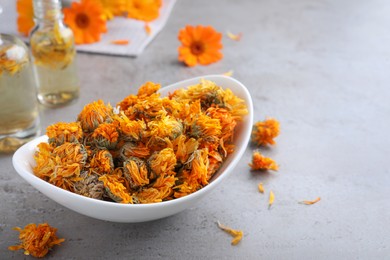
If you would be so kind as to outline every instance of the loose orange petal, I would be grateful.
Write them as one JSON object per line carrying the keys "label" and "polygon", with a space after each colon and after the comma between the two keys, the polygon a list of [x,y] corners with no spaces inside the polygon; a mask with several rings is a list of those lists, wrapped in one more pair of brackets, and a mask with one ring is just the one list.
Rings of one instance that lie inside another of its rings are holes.
{"label": "loose orange petal", "polygon": [[127,45],[129,44],[129,40],[122,39],[124,40],[114,40],[110,42],[111,44],[122,45]]}
{"label": "loose orange petal", "polygon": [[225,76],[226,76],[230,77],[233,76],[234,71],[232,70],[229,71],[222,74]]}
{"label": "loose orange petal", "polygon": [[263,183],[259,183],[258,188],[258,189],[260,193],[264,193],[265,191],[263,185]]}
{"label": "loose orange petal", "polygon": [[226,32],[228,33],[226,33],[229,38],[235,41],[240,41],[241,37],[242,37],[242,33],[236,34],[234,34],[229,31]]}
{"label": "loose orange petal", "polygon": [[319,197],[314,200],[312,200],[310,201],[306,200],[299,202],[300,204],[311,205],[316,203],[322,199]]}
{"label": "loose orange petal", "polygon": [[144,27],[145,31],[148,35],[151,35],[152,31],[152,30],[148,23],[145,23]]}
{"label": "loose orange petal", "polygon": [[218,227],[222,230],[228,233],[232,236],[233,236],[233,240],[231,242],[232,245],[237,245],[241,240],[243,236],[243,231],[239,230],[235,230],[228,227],[222,224],[218,221],[217,220]]}
{"label": "loose orange petal", "polygon": [[274,202],[274,194],[272,190],[271,190],[269,194],[269,209],[271,207]]}

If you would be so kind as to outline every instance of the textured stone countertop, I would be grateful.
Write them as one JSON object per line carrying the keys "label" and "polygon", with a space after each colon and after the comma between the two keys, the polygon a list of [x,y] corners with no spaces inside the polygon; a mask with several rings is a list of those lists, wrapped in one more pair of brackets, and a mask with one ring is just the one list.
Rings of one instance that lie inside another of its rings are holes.
{"label": "textured stone countertop", "polygon": [[[6,248],[18,242],[18,233],[11,227],[46,222],[58,228],[58,236],[66,238],[65,242],[48,255],[47,259],[384,259],[390,256],[390,168],[389,164],[390,144],[390,33],[390,2],[383,0],[364,1],[360,0],[234,1],[198,1],[182,0],[177,2],[167,25],[140,57],[135,58],[85,54],[79,53],[78,64],[82,83],[81,96],[76,103],[60,109],[41,109],[42,129],[57,121],[73,121],[86,103],[101,98],[114,104],[130,93],[134,93],[144,81],[154,81],[165,85],[196,76],[223,73],[234,69],[234,77],[247,86],[254,101],[255,121],[262,120],[267,116],[275,117],[281,122],[281,133],[275,146],[261,151],[276,160],[280,166],[279,172],[262,173],[250,172],[248,167],[254,147],[249,146],[233,174],[208,196],[195,206],[171,217],[146,223],[130,224],[112,223],[93,219],[71,211],[48,199],[23,180],[12,167],[10,155],[0,155],[0,259],[32,259],[21,252],[11,252]],[[187,24],[213,25],[219,31],[243,32],[240,43],[224,37],[223,60],[213,65],[188,68],[177,62],[178,31]],[[230,246],[231,237],[217,228],[217,220],[231,227],[244,230],[244,237],[237,246]],[[271,188],[275,194],[275,203],[271,209],[267,209],[268,193]],[[322,201],[310,206],[297,203],[302,200],[314,199],[319,196]],[[259,181],[264,183],[266,194],[260,194],[256,188]]]}

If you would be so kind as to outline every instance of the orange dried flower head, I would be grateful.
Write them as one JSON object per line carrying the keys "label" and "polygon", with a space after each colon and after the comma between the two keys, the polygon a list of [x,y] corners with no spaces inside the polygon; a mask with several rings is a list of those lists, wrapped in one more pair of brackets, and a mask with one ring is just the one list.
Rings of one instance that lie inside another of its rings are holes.
{"label": "orange dried flower head", "polygon": [[180,30],[178,38],[182,45],[178,48],[179,55],[178,59],[186,64],[186,65],[191,67],[197,65],[198,63],[202,65],[207,65],[219,61],[223,56],[220,51],[223,46],[221,42],[222,34],[216,31],[213,27],[209,26],[204,27],[204,26],[199,25],[195,27],[189,25],[184,28]]}
{"label": "orange dried flower head", "polygon": [[256,151],[253,154],[252,163],[248,165],[253,169],[251,170],[272,170],[276,171],[278,170],[278,166],[274,160],[270,158],[266,157],[263,156],[260,152]]}
{"label": "orange dried flower head", "polygon": [[126,115],[122,113],[122,114],[118,116],[114,116],[114,123],[118,125],[118,129],[125,141],[139,141],[143,136],[146,129],[146,125],[144,121],[142,120],[130,120]]}
{"label": "orange dried flower head", "polygon": [[157,92],[161,87],[161,85],[160,84],[156,84],[152,82],[146,82],[145,84],[140,87],[137,94],[138,98],[144,98],[152,95],[153,94],[157,93]]}
{"label": "orange dried flower head", "polygon": [[177,160],[175,155],[173,149],[169,148],[166,148],[162,150],[151,155],[149,159],[148,160],[148,164],[150,168],[157,176],[171,174],[171,173],[176,165]]}
{"label": "orange dried flower head", "polygon": [[130,157],[137,157],[143,159],[144,159],[150,155],[150,151],[149,149],[145,144],[141,143],[137,145],[136,143],[128,142],[123,145],[120,151],[120,155],[123,160],[125,160]]}
{"label": "orange dried flower head", "polygon": [[18,15],[17,22],[18,32],[19,32],[24,36],[28,36],[28,35],[30,31],[34,26],[34,22],[33,17],[34,19],[33,5],[33,1],[31,0],[17,0],[16,5]]}
{"label": "orange dried flower head", "polygon": [[96,42],[100,40],[101,34],[107,31],[106,25],[106,21],[104,17],[104,11],[101,5],[98,1],[90,0],[81,0],[81,2],[72,2],[71,7],[63,9],[64,17],[64,21],[72,30],[74,34],[76,44],[83,44]]}
{"label": "orange dried flower head", "polygon": [[55,162],[53,171],[49,177],[48,181],[53,184],[57,186],[66,190],[73,191],[74,189],[74,183],[80,180],[80,173],[86,162],[87,156],[87,152],[83,145],[76,143],[65,143],[53,149],[52,158]]}
{"label": "orange dried flower head", "polygon": [[124,175],[129,182],[130,183],[130,187],[134,189],[138,189],[138,188],[146,185],[149,184],[148,171],[145,161],[135,157],[130,157],[124,164]]}
{"label": "orange dried flower head", "polygon": [[99,180],[102,181],[105,188],[110,198],[117,202],[127,204],[133,204],[133,200],[131,195],[129,193],[126,188],[120,180],[118,176],[116,175],[107,175],[107,174],[100,177]]}
{"label": "orange dried flower head", "polygon": [[152,137],[156,137],[163,138],[167,137],[171,139],[175,139],[176,138],[183,133],[183,124],[179,121],[172,117],[168,116],[163,116],[160,120],[156,120],[149,122],[147,126],[150,130],[150,134]]}
{"label": "orange dried flower head", "polygon": [[103,101],[101,100],[97,100],[99,101],[96,101],[86,105],[78,116],[78,121],[79,121],[84,132],[91,132],[96,128],[102,123],[111,121],[112,115],[113,117],[112,107],[109,105],[105,105]]}
{"label": "orange dried flower head", "polygon": [[252,135],[252,142],[253,142],[258,145],[265,145],[269,144],[271,145],[275,144],[274,138],[278,136],[280,131],[280,126],[279,122],[275,119],[271,118],[268,118],[264,121],[260,121],[256,123],[255,124],[253,128]]}
{"label": "orange dried flower head", "polygon": [[90,162],[90,171],[100,176],[101,175],[111,173],[114,169],[114,165],[112,156],[109,151],[105,150],[98,150],[93,156]]}
{"label": "orange dried flower head", "polygon": [[113,123],[102,123],[95,129],[92,135],[92,137],[95,143],[96,147],[101,148],[114,149],[116,146],[118,142],[119,134],[116,127]]}
{"label": "orange dried flower head", "polygon": [[60,122],[49,126],[46,130],[46,134],[49,138],[49,143],[51,144],[60,145],[66,142],[81,142],[81,141],[83,137],[83,133],[79,122],[66,123]]}
{"label": "orange dried flower head", "polygon": [[144,21],[149,22],[155,19],[159,16],[159,11],[161,4],[161,0],[128,0],[127,3],[127,13],[129,18],[131,18]]}
{"label": "orange dried flower head", "polygon": [[62,238],[60,240],[56,235],[57,229],[52,227],[46,223],[39,224],[37,225],[33,223],[26,225],[23,229],[16,227],[13,229],[20,232],[19,237],[21,244],[9,247],[9,250],[15,251],[18,250],[23,249],[25,255],[30,255],[34,257],[41,258],[45,256],[55,245],[59,245],[66,240]]}

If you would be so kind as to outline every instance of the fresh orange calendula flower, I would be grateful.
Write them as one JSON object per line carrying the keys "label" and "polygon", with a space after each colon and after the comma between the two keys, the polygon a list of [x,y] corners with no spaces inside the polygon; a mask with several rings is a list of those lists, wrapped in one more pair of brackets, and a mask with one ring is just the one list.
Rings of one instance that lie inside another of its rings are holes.
{"label": "fresh orange calendula flower", "polygon": [[252,159],[252,163],[249,164],[249,165],[252,169],[253,170],[272,170],[276,171],[278,170],[278,166],[274,160],[270,158],[263,156],[260,152],[256,151],[254,151]]}
{"label": "fresh orange calendula flower", "polygon": [[62,238],[60,240],[56,235],[57,229],[52,227],[46,223],[39,224],[37,225],[33,223],[26,225],[23,229],[16,227],[13,229],[20,232],[19,237],[21,244],[9,247],[8,249],[14,251],[18,250],[23,249],[25,255],[30,255],[34,257],[41,258],[45,256],[55,245],[59,245],[66,240]]}
{"label": "fresh orange calendula flower", "polygon": [[241,240],[243,236],[243,231],[239,230],[235,230],[228,227],[222,224],[218,221],[217,223],[219,228],[224,231],[233,236],[233,239],[231,243],[233,245],[237,245]]}
{"label": "fresh orange calendula flower", "polygon": [[81,0],[81,2],[72,2],[71,6],[63,9],[64,17],[64,21],[72,30],[74,34],[76,44],[84,44],[93,43],[99,41],[101,34],[107,31],[105,17],[104,19],[103,9],[100,3],[96,1],[90,0]]}
{"label": "fresh orange calendula flower", "polygon": [[131,18],[144,21],[149,22],[156,19],[159,15],[159,10],[161,6],[161,0],[128,0],[126,9],[128,18]]}
{"label": "fresh orange calendula flower", "polygon": [[17,0],[16,4],[17,14],[18,12],[17,24],[18,32],[19,32],[24,36],[28,36],[28,35],[30,31],[34,26],[34,22],[33,17],[34,19],[33,5],[33,1],[31,0]]}
{"label": "fresh orange calendula flower", "polygon": [[103,10],[103,16],[106,20],[110,20],[115,16],[121,15],[124,13],[126,5],[126,0],[95,0],[99,2],[100,2],[101,5]]}
{"label": "fresh orange calendula flower", "polygon": [[252,133],[252,142],[258,145],[265,145],[269,144],[271,145],[275,144],[274,138],[275,138],[279,135],[280,131],[280,126],[279,122],[275,119],[271,118],[267,118],[266,120],[255,123]]}
{"label": "fresh orange calendula flower", "polygon": [[221,42],[222,34],[216,31],[213,27],[209,26],[203,26],[199,25],[195,27],[190,25],[188,25],[179,31],[178,38],[182,45],[178,49],[179,54],[178,59],[186,64],[186,65],[191,67],[197,65],[198,63],[202,65],[207,65],[218,61],[222,59],[223,55],[220,51],[223,46]]}

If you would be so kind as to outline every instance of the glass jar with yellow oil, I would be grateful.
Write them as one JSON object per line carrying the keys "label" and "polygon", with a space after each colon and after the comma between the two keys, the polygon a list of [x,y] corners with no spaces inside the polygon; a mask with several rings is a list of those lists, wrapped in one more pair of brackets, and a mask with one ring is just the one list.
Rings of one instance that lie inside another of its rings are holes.
{"label": "glass jar with yellow oil", "polygon": [[73,32],[63,24],[60,0],[34,0],[33,4],[35,21],[36,25],[30,35],[30,42],[38,84],[38,100],[44,105],[51,107],[55,107],[64,105],[76,99],[79,95],[80,86],[76,64],[76,53]]}
{"label": "glass jar with yellow oil", "polygon": [[32,138],[37,136],[40,132],[39,121],[38,103],[36,97],[36,82],[33,74],[31,61],[28,49],[22,41],[15,37],[10,35],[0,34],[0,153],[15,151],[21,145]]}

